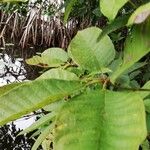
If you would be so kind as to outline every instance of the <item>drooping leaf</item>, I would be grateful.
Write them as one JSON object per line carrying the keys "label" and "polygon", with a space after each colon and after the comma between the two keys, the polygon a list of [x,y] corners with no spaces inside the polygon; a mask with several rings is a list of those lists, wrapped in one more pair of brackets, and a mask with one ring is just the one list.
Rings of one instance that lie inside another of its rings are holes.
{"label": "drooping leaf", "polygon": [[138,62],[136,63],[132,66],[130,68],[129,67],[127,71],[125,71],[126,75],[128,73],[130,73],[140,68],[145,66],[147,63],[145,62]]}
{"label": "drooping leaf", "polygon": [[146,130],[145,111],[142,99],[137,94],[133,93],[105,91],[101,91],[97,90],[98,91],[94,91],[87,93],[85,93],[79,96],[75,97],[66,103],[60,110],[60,114],[57,118],[56,123],[56,127],[54,131],[54,149],[59,150],[78,150],[76,149],[85,150],[98,150],[96,149],[103,150],[138,150],[139,145],[142,143],[146,136]]}
{"label": "drooping leaf", "polygon": [[8,122],[16,119],[28,113],[43,107],[51,103],[61,99],[79,90],[82,86],[82,84],[80,82],[76,81],[68,81],[52,79],[45,79],[41,80],[38,80],[24,84],[21,86],[15,88],[4,94],[0,96],[0,125],[2,125]]}
{"label": "drooping leaf", "polygon": [[129,35],[126,41],[124,51],[123,62],[113,74],[111,77],[111,80],[113,84],[117,78],[128,69],[135,63],[141,59],[144,56],[150,52],[150,43],[149,45],[150,39],[150,29],[149,31],[150,25],[150,20],[147,20],[147,22],[145,22],[141,25],[136,25],[133,29],[131,33],[131,35]]}
{"label": "drooping leaf", "polygon": [[54,127],[54,123],[51,124],[44,129],[44,130],[39,136],[36,140],[36,141],[33,146],[31,150],[37,150],[37,149],[45,139],[50,133],[53,129]]}
{"label": "drooping leaf", "polygon": [[19,135],[23,134],[28,133],[37,129],[41,127],[42,126],[47,125],[45,124],[50,123],[51,119],[53,119],[56,115],[56,113],[54,112],[52,112],[48,114],[44,116],[43,116],[38,120],[35,122],[30,126],[19,133]]}
{"label": "drooping leaf", "polygon": [[129,19],[128,24],[129,25],[131,25],[135,23],[136,24],[142,23],[143,22],[147,19],[150,14],[150,2],[148,3],[143,5],[137,8],[134,13],[133,13]]}
{"label": "drooping leaf", "polygon": [[67,21],[73,6],[74,6],[77,1],[78,0],[68,0],[68,2],[65,10],[64,17],[64,23],[68,22]]}
{"label": "drooping leaf", "polygon": [[37,56],[33,56],[33,57],[26,60],[27,64],[34,65],[42,67],[56,67],[60,66],[66,62],[67,62],[68,58],[68,56],[66,52],[64,50],[60,48],[50,48],[46,50],[40,55],[42,56],[35,55]]}
{"label": "drooping leaf", "polygon": [[116,16],[121,7],[125,5],[128,1],[129,0],[100,0],[100,7],[101,11],[109,20],[113,20]]}
{"label": "drooping leaf", "polygon": [[91,27],[78,32],[76,36],[74,37],[69,46],[68,50],[72,59],[81,67],[84,69],[91,71],[101,71],[101,68],[103,68],[107,67],[110,62],[114,59],[115,55],[115,50],[113,45],[112,42],[108,36],[103,37],[103,39],[98,42],[97,40],[102,31],[101,29],[95,27]]}
{"label": "drooping leaf", "polygon": [[33,133],[30,137],[31,138],[37,137],[42,131],[41,127],[40,129],[39,129]]}
{"label": "drooping leaf", "polygon": [[36,79],[53,79],[68,80],[78,80],[80,79],[76,76],[77,75],[73,73],[66,70],[60,69],[61,68],[57,68],[55,69],[51,69],[45,72],[39,77]]}

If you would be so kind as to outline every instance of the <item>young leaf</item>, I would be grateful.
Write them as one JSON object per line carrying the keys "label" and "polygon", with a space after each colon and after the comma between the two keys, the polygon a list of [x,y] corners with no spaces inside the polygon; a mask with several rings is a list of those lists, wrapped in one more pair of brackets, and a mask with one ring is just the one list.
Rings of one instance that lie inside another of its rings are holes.
{"label": "young leaf", "polygon": [[137,150],[140,144],[142,143],[146,136],[146,130],[145,111],[143,101],[140,96],[134,93],[103,91],[96,90],[91,92],[91,91],[75,97],[69,101],[61,108],[60,113],[56,121],[56,127],[54,130],[54,149],[59,150],[78,150],[76,149],[85,150],[94,150],[98,149],[105,150]]}
{"label": "young leaf", "polygon": [[108,36],[102,37],[104,38],[99,41],[97,41],[98,38],[102,31],[102,30],[96,27],[92,27],[88,28],[78,32],[71,42],[68,48],[68,50],[72,59],[82,68],[91,71],[101,71],[101,69],[107,67],[112,60],[114,59],[115,55],[115,50],[113,45],[112,42]]}
{"label": "young leaf", "polygon": [[61,68],[57,68],[55,69],[51,69],[45,72],[39,77],[36,79],[53,79],[68,80],[78,80],[80,79],[76,76],[77,75],[73,73],[66,70],[60,69]]}
{"label": "young leaf", "polygon": [[136,25],[133,29],[131,33],[127,39],[125,44],[123,60],[122,66],[121,64],[115,72],[114,72],[110,78],[113,84],[117,78],[129,68],[136,62],[138,61],[144,56],[150,52],[150,46],[149,42],[150,36],[150,29],[149,31],[150,25],[150,20],[147,20],[147,22],[145,22],[141,25]]}
{"label": "young leaf", "polygon": [[67,54],[63,49],[59,48],[50,48],[46,50],[40,55],[42,56],[35,55],[37,56],[33,56],[33,57],[26,60],[26,63],[30,65],[34,65],[42,67],[56,67],[60,66],[66,62],[67,62],[68,58],[68,55]]}
{"label": "young leaf", "polygon": [[116,16],[121,7],[125,5],[126,2],[127,4],[128,0],[100,0],[100,7],[101,11],[109,20],[113,20]]}
{"label": "young leaf", "polygon": [[70,81],[51,79],[44,79],[42,80],[38,80],[24,84],[15,88],[0,96],[0,125],[2,125],[8,122],[16,119],[26,114],[43,107],[51,103],[61,99],[81,89],[82,85],[80,82],[76,81]]}
{"label": "young leaf", "polygon": [[136,24],[142,23],[143,22],[147,19],[150,14],[150,2],[137,8],[135,12],[133,13],[129,19],[128,24],[129,25],[131,25],[135,23]]}

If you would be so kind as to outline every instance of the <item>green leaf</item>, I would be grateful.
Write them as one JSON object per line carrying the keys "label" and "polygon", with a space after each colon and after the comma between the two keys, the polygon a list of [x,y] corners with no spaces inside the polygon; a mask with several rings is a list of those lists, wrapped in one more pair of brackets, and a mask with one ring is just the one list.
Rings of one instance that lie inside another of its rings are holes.
{"label": "green leaf", "polygon": [[0,96],[0,125],[2,125],[8,122],[16,119],[26,114],[43,107],[51,103],[61,99],[81,89],[82,85],[80,82],[76,81],[68,81],[52,79],[45,79],[43,80],[38,80],[24,84],[21,86],[15,88],[4,94]]}
{"label": "green leaf", "polygon": [[66,61],[67,63],[68,57],[68,55],[63,49],[59,48],[50,48],[46,50],[40,55],[42,56],[35,55],[37,56],[33,56],[33,57],[26,60],[26,63],[30,65],[34,65],[42,67],[57,67],[63,65]]}
{"label": "green leaf", "polygon": [[129,25],[131,25],[135,23],[136,24],[142,23],[143,22],[147,19],[150,14],[150,2],[148,3],[143,5],[137,8],[134,13],[133,13],[129,19],[128,24]]}
{"label": "green leaf", "polygon": [[40,129],[39,129],[33,133],[30,137],[31,138],[37,137],[42,131],[41,127]]}
{"label": "green leaf", "polygon": [[139,146],[143,141],[146,137],[146,130],[145,111],[143,101],[140,96],[132,92],[121,92],[103,91],[97,90],[91,92],[91,91],[75,97],[66,103],[61,109],[60,114],[57,118],[56,123],[56,127],[54,131],[54,149],[59,150],[78,150],[76,149],[85,150],[98,150],[96,149],[103,150],[137,150]]}
{"label": "green leaf", "polygon": [[129,15],[125,15],[125,16],[118,17],[118,18],[113,21],[113,22],[109,24],[104,28],[102,32],[98,38],[98,42],[100,40],[106,35],[116,30],[121,28],[122,27],[126,26],[127,22],[129,18]]}
{"label": "green leaf", "polygon": [[106,36],[98,42],[97,40],[102,31],[102,30],[96,27],[91,27],[78,32],[76,36],[74,37],[69,46],[68,50],[71,57],[75,62],[77,64],[80,66],[84,69],[91,71],[101,71],[101,69],[107,67],[114,58],[115,56],[115,50],[113,45],[112,42],[108,36]]}
{"label": "green leaf", "polygon": [[150,134],[150,114],[148,113],[146,113],[146,117],[147,129],[148,134]]}
{"label": "green leaf", "polygon": [[19,135],[23,134],[28,133],[41,127],[42,126],[46,125],[48,123],[49,124],[52,119],[56,116],[56,113],[54,112],[52,112],[48,114],[44,116],[43,116],[38,120],[30,126],[24,130],[19,133]]}
{"label": "green leaf", "polygon": [[148,113],[150,113],[150,99],[148,99],[144,100],[144,102],[145,108]]}
{"label": "green leaf", "polygon": [[76,76],[77,75],[73,73],[66,70],[60,69],[61,68],[57,68],[55,69],[51,69],[45,72],[39,77],[36,79],[54,79],[69,80],[78,80],[80,79]]}
{"label": "green leaf", "polygon": [[52,142],[52,135],[50,133],[47,138],[46,136],[46,139],[42,142],[42,146],[43,150],[52,150],[50,149],[50,145]]}
{"label": "green leaf", "polygon": [[150,43],[149,45],[150,37],[150,29],[149,31],[150,25],[150,20],[146,20],[148,21],[146,22],[141,25],[136,25],[133,29],[131,33],[131,35],[129,35],[126,41],[124,51],[123,61],[122,66],[121,64],[115,72],[114,72],[110,78],[113,84],[117,78],[128,69],[138,61],[144,56],[150,52]]}
{"label": "green leaf", "polygon": [[0,2],[25,2],[29,0],[27,0],[0,0]]}
{"label": "green leaf", "polygon": [[21,82],[17,83],[13,83],[0,87],[0,96],[9,91],[16,87],[20,86],[21,85],[25,83],[23,82],[19,83]]}
{"label": "green leaf", "polygon": [[39,136],[33,146],[31,150],[37,150],[37,149],[45,139],[50,133],[54,127],[54,123],[50,124],[47,128],[46,126],[46,130],[45,128],[44,130]]}
{"label": "green leaf", "polygon": [[128,1],[129,0],[100,0],[100,7],[101,11],[109,20],[113,20],[116,16],[121,7],[125,5]]}
{"label": "green leaf", "polygon": [[56,111],[56,112],[61,108],[64,103],[64,100],[60,100],[58,101],[51,103],[53,104],[46,105],[43,109],[50,112],[52,111]]}
{"label": "green leaf", "polygon": [[149,142],[150,141],[146,140],[141,144],[142,150],[150,150]]}
{"label": "green leaf", "polygon": [[78,0],[69,0],[67,4],[66,9],[64,15],[64,23],[67,23],[68,18],[73,6],[74,6],[77,1]]}
{"label": "green leaf", "polygon": [[147,89],[147,91],[145,90],[146,91],[142,91],[139,93],[140,95],[143,99],[147,97],[149,94],[150,96],[150,81],[149,81],[141,88],[143,89]]}

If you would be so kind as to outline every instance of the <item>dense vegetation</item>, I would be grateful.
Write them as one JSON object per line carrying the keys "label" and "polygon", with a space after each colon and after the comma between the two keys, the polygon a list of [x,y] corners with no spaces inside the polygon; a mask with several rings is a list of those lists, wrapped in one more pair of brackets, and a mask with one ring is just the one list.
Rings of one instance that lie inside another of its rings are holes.
{"label": "dense vegetation", "polygon": [[[0,125],[3,125],[31,112],[41,109],[46,113],[31,126],[20,133],[20,135],[34,131],[35,136],[39,135],[31,150],[36,150],[41,143],[44,150],[54,149],[59,150],[85,150],[83,149],[91,150],[139,150],[137,149],[149,150],[150,116],[150,60],[149,56],[150,48],[150,2],[145,0],[116,0],[115,2],[111,0],[92,0],[94,1],[87,0],[83,1],[73,0],[64,1],[62,6],[58,8],[59,12],[59,22],[62,26],[62,30],[66,32],[70,36],[67,40],[68,44],[64,44],[65,34],[61,37],[61,46],[56,42],[51,48],[47,49],[41,53],[34,56],[26,60],[27,64],[43,68],[42,73],[39,77],[32,81],[12,84],[0,88]],[[55,33],[55,25],[51,29],[46,26],[47,31],[51,31],[48,36],[52,35],[59,37],[59,34]],[[43,35],[42,38],[47,39],[47,36]],[[49,9],[46,8],[46,12],[50,12]],[[45,9],[41,8],[36,10],[44,10]],[[21,2],[21,7],[25,4]],[[36,39],[41,40],[41,36]],[[62,11],[65,6],[65,12]],[[34,28],[32,33],[35,34]],[[23,48],[26,44],[24,42]],[[33,44],[38,45],[38,43]]]}

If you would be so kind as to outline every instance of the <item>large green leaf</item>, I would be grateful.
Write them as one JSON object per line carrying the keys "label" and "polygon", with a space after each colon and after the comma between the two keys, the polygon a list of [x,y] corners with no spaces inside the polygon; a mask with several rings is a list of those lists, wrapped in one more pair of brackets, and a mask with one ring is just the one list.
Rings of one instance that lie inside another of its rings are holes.
{"label": "large green leaf", "polygon": [[21,85],[25,83],[24,82],[20,82],[18,83],[13,83],[0,87],[0,96],[9,91],[16,87]]}
{"label": "large green leaf", "polygon": [[23,115],[35,110],[36,110],[55,101],[59,100],[79,90],[82,86],[79,81],[68,81],[52,79],[44,79],[42,80],[38,80],[24,84],[15,88],[0,96],[0,125],[2,125],[8,122],[16,119]]}
{"label": "large green leaf", "polygon": [[78,80],[80,79],[76,76],[77,75],[73,73],[66,70],[60,69],[61,68],[57,68],[55,69],[51,69],[45,72],[38,78],[36,79],[54,79],[69,80]]}
{"label": "large green leaf", "polygon": [[56,118],[56,126],[54,134],[55,137],[54,142],[54,149],[57,150],[78,150],[76,149],[83,150],[138,150],[139,146],[146,137],[146,129],[145,112],[144,108],[143,101],[140,97],[134,93],[118,92],[106,91],[102,91],[96,90],[98,91],[90,91],[90,93],[85,93],[79,96],[75,97],[64,105],[60,111],[60,115]]}
{"label": "large green leaf", "polygon": [[149,45],[150,39],[150,29],[149,31],[150,25],[150,20],[147,20],[147,22],[145,22],[141,25],[136,25],[133,29],[131,33],[127,39],[125,45],[124,51],[123,62],[113,74],[111,77],[111,81],[114,83],[117,78],[128,69],[136,62],[140,60],[142,57],[150,52],[150,43]]}
{"label": "large green leaf", "polygon": [[100,41],[97,41],[98,38],[102,31],[102,30],[96,27],[91,27],[78,32],[77,34],[71,42],[68,49],[70,55],[75,62],[76,63],[84,69],[91,71],[100,71],[103,69],[101,68],[107,67],[108,64],[114,59],[115,55],[115,50],[113,45],[112,42],[108,36],[104,36]]}
{"label": "large green leaf", "polygon": [[136,24],[138,24],[144,22],[146,19],[146,17],[147,19],[150,14],[150,2],[137,8],[135,12],[133,13],[129,19],[128,24],[129,25],[131,25],[135,23]]}
{"label": "large green leaf", "polygon": [[56,67],[60,66],[65,63],[68,59],[68,55],[67,54],[63,49],[59,48],[50,48],[46,50],[40,55],[42,56],[35,55],[37,56],[33,56],[33,57],[26,60],[27,63],[31,65],[36,65],[42,67]]}
{"label": "large green leaf", "polygon": [[113,20],[116,16],[118,12],[123,5],[129,1],[127,0],[100,0],[100,7],[101,11],[109,20]]}

